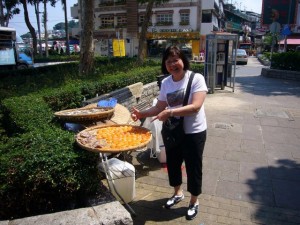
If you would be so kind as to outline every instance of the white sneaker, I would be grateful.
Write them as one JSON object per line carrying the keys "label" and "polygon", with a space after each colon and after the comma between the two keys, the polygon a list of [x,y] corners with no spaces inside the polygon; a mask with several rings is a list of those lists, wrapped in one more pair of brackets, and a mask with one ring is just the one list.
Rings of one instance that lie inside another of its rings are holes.
{"label": "white sneaker", "polygon": [[197,201],[197,203],[189,205],[186,215],[186,219],[188,220],[192,220],[196,217],[198,213],[199,204]]}
{"label": "white sneaker", "polygon": [[169,198],[165,205],[165,208],[169,209],[170,208],[184,199],[184,194],[180,195],[182,196],[173,195],[170,199]]}

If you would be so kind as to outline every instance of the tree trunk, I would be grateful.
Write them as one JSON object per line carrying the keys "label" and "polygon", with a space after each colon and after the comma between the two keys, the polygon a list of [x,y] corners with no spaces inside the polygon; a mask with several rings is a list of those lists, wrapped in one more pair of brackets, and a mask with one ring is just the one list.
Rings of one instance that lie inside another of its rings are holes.
{"label": "tree trunk", "polygon": [[33,40],[33,43],[34,55],[38,54],[37,53],[37,40],[36,33],[34,28],[31,24],[29,19],[27,5],[27,0],[20,0],[23,6],[24,12],[25,22],[29,30]]}
{"label": "tree trunk", "polygon": [[45,56],[47,57],[49,56],[48,45],[48,38],[47,23],[47,0],[44,0],[44,24],[45,40]]}
{"label": "tree trunk", "polygon": [[82,26],[80,38],[81,51],[80,52],[80,58],[79,71],[80,75],[87,75],[92,72],[93,72],[94,68],[94,43],[93,39],[94,33],[94,0],[80,0],[82,8],[81,7],[82,19]]}
{"label": "tree trunk", "polygon": [[2,0],[0,3],[0,26],[4,27],[4,5],[2,4]]}
{"label": "tree trunk", "polygon": [[146,35],[149,23],[150,17],[151,19],[152,10],[155,0],[149,0],[149,1],[146,8],[146,12],[145,19],[143,22],[139,39],[138,54],[138,58],[137,62],[139,66],[140,65],[143,64],[144,60],[144,59],[146,56],[147,46],[146,39]]}

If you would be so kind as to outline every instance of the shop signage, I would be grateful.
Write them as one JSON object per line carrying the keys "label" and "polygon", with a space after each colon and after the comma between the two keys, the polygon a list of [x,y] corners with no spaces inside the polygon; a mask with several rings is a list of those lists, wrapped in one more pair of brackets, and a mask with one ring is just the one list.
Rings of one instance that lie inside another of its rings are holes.
{"label": "shop signage", "polygon": [[156,40],[162,39],[160,40],[169,39],[181,39],[192,40],[196,40],[200,39],[200,33],[198,32],[148,32],[146,35],[147,39],[158,39]]}
{"label": "shop signage", "polygon": [[152,33],[161,32],[193,32],[193,29],[162,29],[152,28]]}

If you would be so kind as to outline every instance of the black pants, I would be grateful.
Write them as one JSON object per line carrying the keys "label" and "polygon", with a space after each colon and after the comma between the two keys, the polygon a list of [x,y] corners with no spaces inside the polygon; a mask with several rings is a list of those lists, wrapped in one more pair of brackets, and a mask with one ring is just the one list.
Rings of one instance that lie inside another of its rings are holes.
{"label": "black pants", "polygon": [[170,186],[174,187],[182,184],[182,174],[181,167],[184,160],[185,163],[186,170],[187,176],[187,191],[191,193],[192,195],[197,196],[202,193],[202,166],[203,152],[205,144],[206,138],[206,131],[201,132],[193,134],[186,134],[184,140],[181,145],[175,148],[170,149],[166,149],[167,166],[168,170],[169,182]]}

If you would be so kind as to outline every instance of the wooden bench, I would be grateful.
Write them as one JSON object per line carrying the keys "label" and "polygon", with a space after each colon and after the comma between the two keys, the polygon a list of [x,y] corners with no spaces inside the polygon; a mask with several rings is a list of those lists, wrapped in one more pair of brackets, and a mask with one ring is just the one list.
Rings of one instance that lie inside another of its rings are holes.
{"label": "wooden bench", "polygon": [[146,109],[152,106],[153,99],[157,97],[159,89],[157,82],[149,83],[151,84],[144,85],[140,82],[136,83],[128,86],[96,97],[83,101],[82,104],[84,106],[95,103],[99,102],[101,100],[112,98],[116,98],[119,104],[123,105],[125,107],[130,111],[131,111],[132,107],[136,107],[137,109],[142,110]]}

